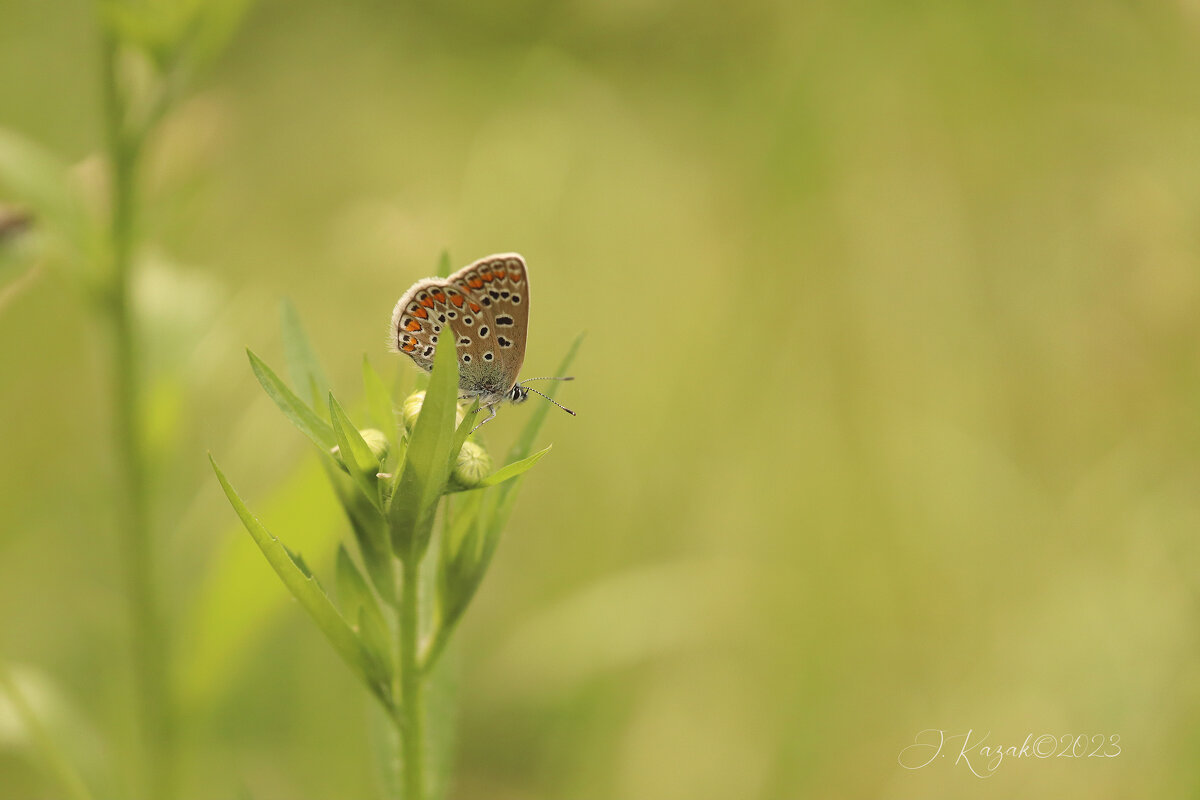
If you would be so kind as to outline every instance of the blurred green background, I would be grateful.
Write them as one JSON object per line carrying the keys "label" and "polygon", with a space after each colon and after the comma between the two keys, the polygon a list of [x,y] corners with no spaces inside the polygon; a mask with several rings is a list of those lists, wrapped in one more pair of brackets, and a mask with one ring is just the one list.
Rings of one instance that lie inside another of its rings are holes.
{"label": "blurred green background", "polygon": [[[146,334],[154,525],[162,550],[182,715],[186,798],[371,798],[366,696],[268,569],[223,499],[204,458],[210,449],[267,524],[325,574],[346,527],[309,448],[257,388],[243,346],[282,366],[277,301],[292,297],[341,397],[356,400],[362,353],[411,387],[415,369],[383,348],[392,303],[448,249],[456,267],[497,250],[524,253],[535,285],[525,375],[549,374],[579,330],[589,335],[561,399],[580,416],[552,415],[542,437],[556,448],[530,475],[495,562],[458,638],[461,690],[456,800],[728,800],[732,798],[1197,797],[1200,787],[1200,7],[1194,2],[683,2],[668,0],[519,0],[507,3],[264,0],[151,142],[136,296]],[[131,726],[124,593],[115,531],[107,335],[72,281],[48,264],[0,305],[0,647],[89,771],[121,758]],[[100,194],[99,48],[93,6],[81,1],[0,0],[0,124],[62,154],[83,191]],[[1121,735],[1118,758],[1008,760],[986,781],[949,762],[904,771],[896,757],[925,728],[992,733],[991,743],[1018,744],[1029,734]],[[0,708],[0,799],[58,797],[24,753],[19,723]],[[500,453],[531,410],[506,407],[484,437]]]}

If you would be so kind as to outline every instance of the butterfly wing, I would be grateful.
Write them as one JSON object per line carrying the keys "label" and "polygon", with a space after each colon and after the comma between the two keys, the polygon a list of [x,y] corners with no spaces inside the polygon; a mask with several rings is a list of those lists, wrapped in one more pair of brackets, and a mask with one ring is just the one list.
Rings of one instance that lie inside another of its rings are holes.
{"label": "butterfly wing", "polygon": [[390,347],[410,356],[419,367],[430,371],[439,342],[454,340],[458,349],[461,391],[466,395],[503,396],[513,387],[523,363],[527,334],[529,287],[526,265],[521,255],[510,253],[489,256],[472,263],[444,279],[428,279],[418,282],[401,297],[393,311]]}

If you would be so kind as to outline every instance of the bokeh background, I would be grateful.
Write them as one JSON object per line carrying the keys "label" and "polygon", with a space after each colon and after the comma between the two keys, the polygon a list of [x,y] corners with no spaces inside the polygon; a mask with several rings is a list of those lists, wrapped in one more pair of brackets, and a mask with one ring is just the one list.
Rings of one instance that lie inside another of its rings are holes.
{"label": "bokeh background", "polygon": [[[524,253],[535,284],[525,375],[549,374],[577,332],[589,333],[562,399],[580,416],[552,415],[542,437],[556,448],[529,477],[492,569],[459,634],[460,726],[453,798],[460,800],[727,800],[731,798],[1194,797],[1200,788],[1200,8],[1195,2],[1088,2],[526,0],[504,3],[262,0],[151,142],[136,292],[145,332],[154,529],[161,545],[184,734],[186,798],[372,798],[366,697],[264,563],[222,497],[204,458],[209,449],[268,525],[326,575],[345,526],[313,455],[255,384],[242,347],[282,365],[277,303],[293,299],[341,397],[356,401],[361,355],[411,384],[413,367],[383,350],[391,304],[448,249],[456,266],[497,250]],[[106,335],[77,285],[51,262],[30,275],[19,258],[5,263],[0,345],[0,648],[88,771],[121,758],[132,722],[125,608],[115,517]],[[0,0],[0,124],[63,155],[83,193],[101,194],[99,48],[93,7],[83,1]],[[1027,734],[1120,735],[1120,757],[1008,761],[987,781],[948,761],[908,772],[896,757],[925,728],[992,733],[992,743],[1019,744]],[[0,709],[0,799],[54,798],[10,709]],[[530,410],[506,408],[485,437],[501,453]]]}

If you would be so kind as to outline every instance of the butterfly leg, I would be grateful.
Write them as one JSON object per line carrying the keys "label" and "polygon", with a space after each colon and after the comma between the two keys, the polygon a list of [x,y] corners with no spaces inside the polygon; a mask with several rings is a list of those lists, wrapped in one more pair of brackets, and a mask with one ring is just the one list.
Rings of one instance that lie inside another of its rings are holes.
{"label": "butterfly leg", "polygon": [[472,428],[471,433],[473,433],[481,427],[487,422],[497,416],[496,403],[492,403],[485,406],[489,412],[489,416],[487,417]]}

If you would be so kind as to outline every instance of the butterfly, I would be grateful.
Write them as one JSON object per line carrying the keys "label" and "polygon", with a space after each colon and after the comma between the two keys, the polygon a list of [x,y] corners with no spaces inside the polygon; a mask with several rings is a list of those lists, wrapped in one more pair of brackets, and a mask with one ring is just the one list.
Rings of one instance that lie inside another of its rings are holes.
{"label": "butterfly", "polygon": [[[515,404],[526,401],[529,391],[546,396],[522,384],[532,380],[568,380],[572,378],[534,378],[516,382],[525,356],[530,299],[528,271],[523,257],[513,252],[484,257],[444,278],[429,278],[418,281],[403,294],[392,311],[389,349],[408,355],[422,370],[431,371],[437,347],[452,342],[458,353],[460,399],[480,398],[481,407],[489,409],[489,416],[477,425],[476,429],[496,416],[496,406],[505,399]],[[571,414],[575,413],[547,397],[554,404]]]}

